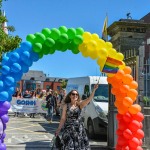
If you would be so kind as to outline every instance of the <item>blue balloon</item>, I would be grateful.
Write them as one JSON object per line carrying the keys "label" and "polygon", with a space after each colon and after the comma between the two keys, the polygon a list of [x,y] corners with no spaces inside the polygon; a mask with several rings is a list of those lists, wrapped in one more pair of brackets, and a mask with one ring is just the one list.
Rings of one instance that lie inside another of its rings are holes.
{"label": "blue balloon", "polygon": [[25,64],[22,66],[22,71],[23,73],[27,73],[29,70],[29,66]]}
{"label": "blue balloon", "polygon": [[3,81],[0,80],[0,89],[1,91],[4,87]]}
{"label": "blue balloon", "polygon": [[17,73],[13,73],[11,74],[13,78],[14,78],[16,82],[15,83],[18,81],[20,81],[23,75],[22,68],[21,71]]}
{"label": "blue balloon", "polygon": [[27,51],[23,51],[25,52],[22,52],[21,56],[21,60],[24,62],[28,60],[30,57],[30,53]]}
{"label": "blue balloon", "polygon": [[0,92],[0,101],[6,101],[7,100],[9,96],[8,92],[4,91]]}
{"label": "blue balloon", "polygon": [[2,65],[10,64],[9,63],[9,57],[8,56],[4,56],[2,59]]}
{"label": "blue balloon", "polygon": [[21,48],[25,51],[31,51],[32,47],[32,44],[30,42],[26,41],[27,42],[22,42],[21,44]]}
{"label": "blue balloon", "polygon": [[7,75],[9,73],[10,69],[11,68],[5,65],[3,65],[1,69],[1,73],[5,75]]}
{"label": "blue balloon", "polygon": [[11,86],[14,85],[15,81],[13,77],[9,76],[7,76],[4,78],[4,82],[7,86]]}
{"label": "blue balloon", "polygon": [[33,61],[34,62],[38,61],[39,60],[39,56],[38,53],[36,53],[32,51],[31,50],[30,57]]}
{"label": "blue balloon", "polygon": [[17,52],[12,52],[12,54],[10,56],[10,60],[14,62],[17,62],[19,60],[20,56]]}
{"label": "blue balloon", "polygon": [[31,67],[33,63],[32,59],[29,59],[24,62],[28,67]]}
{"label": "blue balloon", "polygon": [[20,64],[16,63],[13,63],[11,67],[11,71],[16,73],[20,71],[21,71],[21,67]]}
{"label": "blue balloon", "polygon": [[15,87],[11,86],[13,87],[8,87],[8,90],[7,90],[10,95],[14,94],[15,90]]}

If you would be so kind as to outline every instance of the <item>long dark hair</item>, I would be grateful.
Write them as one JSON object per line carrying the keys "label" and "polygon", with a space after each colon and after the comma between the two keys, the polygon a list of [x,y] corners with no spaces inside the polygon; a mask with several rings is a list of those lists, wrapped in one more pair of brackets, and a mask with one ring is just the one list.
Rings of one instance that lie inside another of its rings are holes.
{"label": "long dark hair", "polygon": [[71,90],[67,95],[64,101],[66,103],[70,103],[71,102],[71,98],[70,97],[72,92],[75,91],[78,93],[78,98],[77,102],[80,102],[81,101],[80,96],[77,90]]}

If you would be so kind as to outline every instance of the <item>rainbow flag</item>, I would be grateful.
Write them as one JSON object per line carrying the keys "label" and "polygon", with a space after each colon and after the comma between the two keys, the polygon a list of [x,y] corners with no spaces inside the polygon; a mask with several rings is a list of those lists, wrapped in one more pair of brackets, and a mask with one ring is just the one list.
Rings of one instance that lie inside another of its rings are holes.
{"label": "rainbow flag", "polygon": [[113,74],[117,73],[117,72],[119,69],[118,65],[119,67],[119,65],[123,65],[122,61],[120,61],[116,59],[109,57],[107,57],[106,61],[102,70],[102,72],[109,73],[113,73]]}

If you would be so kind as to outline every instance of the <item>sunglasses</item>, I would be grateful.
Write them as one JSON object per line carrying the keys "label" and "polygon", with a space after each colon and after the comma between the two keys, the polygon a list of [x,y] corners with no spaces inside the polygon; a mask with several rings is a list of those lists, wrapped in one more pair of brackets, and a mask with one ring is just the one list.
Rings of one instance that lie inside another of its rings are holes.
{"label": "sunglasses", "polygon": [[80,94],[76,93],[71,93],[71,95],[76,96],[74,95],[78,96]]}

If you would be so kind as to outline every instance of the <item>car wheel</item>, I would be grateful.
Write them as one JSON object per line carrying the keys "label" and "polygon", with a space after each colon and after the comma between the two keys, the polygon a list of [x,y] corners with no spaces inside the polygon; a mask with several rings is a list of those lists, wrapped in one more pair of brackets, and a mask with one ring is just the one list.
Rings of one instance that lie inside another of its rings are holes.
{"label": "car wheel", "polygon": [[92,120],[89,120],[88,123],[88,135],[90,139],[93,139],[95,135],[94,128]]}

